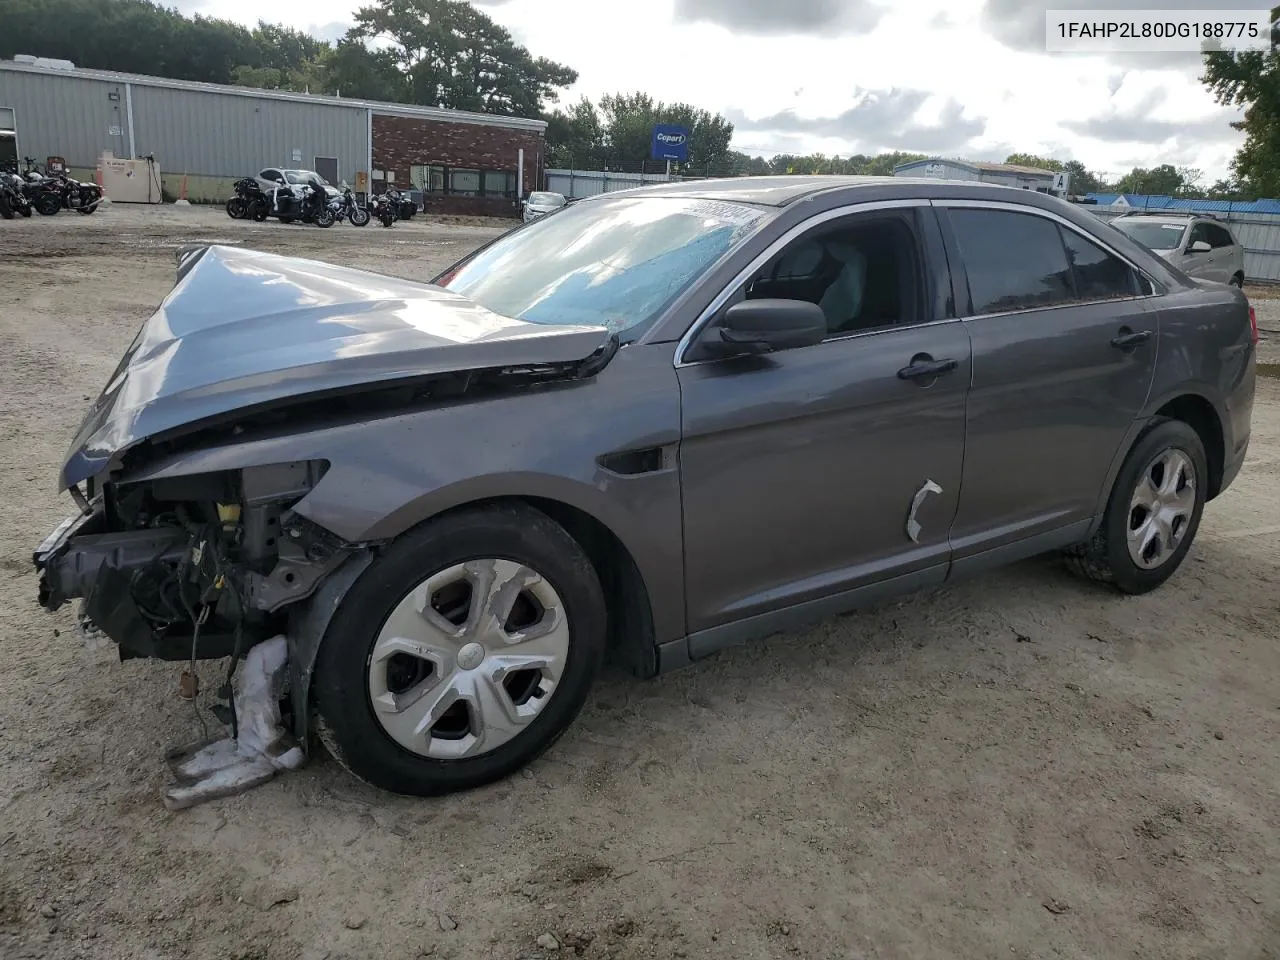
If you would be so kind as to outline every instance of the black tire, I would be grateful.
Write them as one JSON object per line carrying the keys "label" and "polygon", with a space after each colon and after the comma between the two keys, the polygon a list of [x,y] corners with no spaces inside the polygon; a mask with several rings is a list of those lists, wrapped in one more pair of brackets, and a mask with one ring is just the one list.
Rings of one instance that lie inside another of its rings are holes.
{"label": "black tire", "polygon": [[349,221],[353,226],[362,227],[366,226],[370,222],[371,216],[369,212],[366,208],[353,205],[348,212],[348,217]]}
{"label": "black tire", "polygon": [[1243,274],[1237,273],[1230,279],[1229,284],[1238,288],[1243,288],[1244,280]]}
{"label": "black tire", "polygon": [[56,215],[62,209],[61,198],[55,194],[50,194],[46,193],[37,197],[33,204],[37,213],[46,216]]}
{"label": "black tire", "polygon": [[28,203],[23,203],[17,208],[19,213],[25,218],[31,218],[33,211],[31,205]]}
{"label": "black tire", "polygon": [[8,220],[14,218],[14,210],[7,196],[0,195],[0,218]]}
{"label": "black tire", "polygon": [[[1182,421],[1160,418],[1141,435],[1125,460],[1117,476],[1099,530],[1090,540],[1065,552],[1068,568],[1084,578],[1111,585],[1123,593],[1134,595],[1146,593],[1160,586],[1179,568],[1194,540],[1202,515],[1207,493],[1208,473],[1207,458],[1202,440],[1193,428]],[[1143,473],[1162,452],[1173,449],[1189,456],[1195,472],[1195,497],[1192,512],[1178,546],[1164,562],[1152,569],[1143,569],[1130,557],[1127,541],[1133,495]]]}
{"label": "black tire", "polygon": [[324,228],[332,227],[335,221],[333,211],[326,207],[318,211],[315,216],[314,221],[315,225]]}
{"label": "black tire", "polygon": [[246,216],[247,208],[246,203],[242,198],[237,196],[230,199],[226,202],[225,207],[228,216],[234,219],[242,219]]}
{"label": "black tire", "polygon": [[279,218],[281,223],[286,225],[294,223],[294,217],[289,217],[283,216]]}
{"label": "black tire", "polygon": [[[345,769],[374,786],[403,795],[430,796],[470,789],[504,778],[535,759],[561,736],[580,711],[602,661],[605,646],[606,608],[598,576],[580,547],[564,529],[540,511],[519,503],[464,510],[438,518],[402,536],[378,557],[347,593],[329,626],[319,650],[314,675],[316,729],[323,744]],[[568,618],[570,637],[565,667],[550,701],[522,732],[490,752],[461,760],[434,759],[412,753],[391,739],[375,716],[368,691],[368,665],[380,628],[397,604],[427,576],[469,559],[482,557],[504,558],[524,564],[539,572],[561,597]]]}

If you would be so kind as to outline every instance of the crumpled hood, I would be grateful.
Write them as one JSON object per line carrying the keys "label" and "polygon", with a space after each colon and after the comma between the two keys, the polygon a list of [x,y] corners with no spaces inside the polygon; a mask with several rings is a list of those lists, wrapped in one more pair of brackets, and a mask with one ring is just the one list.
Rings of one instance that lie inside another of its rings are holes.
{"label": "crumpled hood", "polygon": [[538,324],[505,317],[440,287],[317,262],[225,246],[207,246],[187,255],[179,269],[179,280],[154,315],[145,322],[78,430],[60,475],[61,490],[100,473],[116,455],[149,437],[240,410],[306,395],[455,371],[532,364],[571,364],[586,359],[609,343],[611,335],[604,327]]}

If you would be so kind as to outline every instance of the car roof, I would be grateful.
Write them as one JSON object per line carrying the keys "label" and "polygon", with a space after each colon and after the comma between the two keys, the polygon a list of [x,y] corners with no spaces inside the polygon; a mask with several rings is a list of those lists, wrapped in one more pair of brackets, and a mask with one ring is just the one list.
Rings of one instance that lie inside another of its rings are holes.
{"label": "car roof", "polygon": [[963,190],[963,196],[1008,200],[1011,194],[1041,196],[1045,195],[1015,187],[964,180],[886,176],[778,175],[669,182],[600,194],[584,199],[591,200],[607,197],[680,197],[744,203],[781,208],[797,201],[820,195],[877,188],[876,193],[910,198],[922,196],[921,188],[929,188],[928,193],[933,196],[955,189]]}

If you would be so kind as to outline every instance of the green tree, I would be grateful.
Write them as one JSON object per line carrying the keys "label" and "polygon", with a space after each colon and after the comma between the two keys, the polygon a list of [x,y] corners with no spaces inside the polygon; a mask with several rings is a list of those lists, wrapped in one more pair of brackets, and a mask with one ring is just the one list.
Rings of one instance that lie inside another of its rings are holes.
{"label": "green tree", "polygon": [[1081,161],[1072,160],[1064,163],[1061,168],[1069,174],[1069,189],[1072,194],[1080,195],[1097,192],[1105,192],[1108,188],[1108,184],[1098,175],[1088,170]]}
{"label": "green tree", "polygon": [[557,101],[559,90],[576,82],[577,72],[568,67],[534,55],[513,40],[509,32],[465,0],[379,0],[356,11],[356,26],[347,34],[350,39],[386,41],[402,73],[408,78],[408,93],[414,103],[511,115],[537,116],[545,103]]}
{"label": "green tree", "polygon": [[[1267,51],[1217,52],[1205,54],[1205,71],[1201,78],[1220,104],[1245,108],[1244,120],[1232,125],[1245,132],[1247,138],[1233,160],[1234,179],[1244,190],[1256,196],[1280,198],[1280,47]],[[1271,10],[1272,22],[1280,18],[1280,6]]]}
{"label": "green tree", "polygon": [[1183,175],[1170,163],[1148,169],[1144,168],[1135,168],[1121,179],[1117,186],[1118,192],[1138,194],[1176,196],[1183,187]]}
{"label": "green tree", "polygon": [[1049,158],[1042,158],[1035,155],[1024,153],[1013,153],[1006,158],[1005,163],[1013,165],[1019,165],[1058,172],[1064,169],[1063,162]]}
{"label": "green tree", "polygon": [[566,110],[556,110],[547,116],[548,166],[559,168],[598,169],[604,162],[605,129],[600,112],[588,98],[584,97]]}

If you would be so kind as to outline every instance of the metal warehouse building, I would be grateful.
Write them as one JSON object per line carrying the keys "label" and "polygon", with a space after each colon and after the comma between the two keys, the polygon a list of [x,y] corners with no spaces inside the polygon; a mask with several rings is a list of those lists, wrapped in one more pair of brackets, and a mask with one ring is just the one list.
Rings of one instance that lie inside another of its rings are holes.
{"label": "metal warehouse building", "polygon": [[78,68],[63,62],[20,57],[0,63],[0,164],[30,156],[43,166],[48,157],[63,157],[73,176],[91,180],[104,152],[119,158],[153,157],[165,193],[176,198],[184,182],[190,201],[222,201],[231,195],[234,181],[269,166],[315,170],[335,184],[345,180],[357,191],[379,193],[390,184],[402,189],[420,189],[428,212],[515,217],[519,197],[537,188],[545,159],[545,121],[353,99],[183,81]]}
{"label": "metal warehouse building", "polygon": [[933,177],[941,179],[968,180],[1051,193],[1055,179],[1054,172],[1038,168],[1002,163],[973,162],[936,158],[932,158],[898,165],[893,170],[893,176],[924,177]]}

